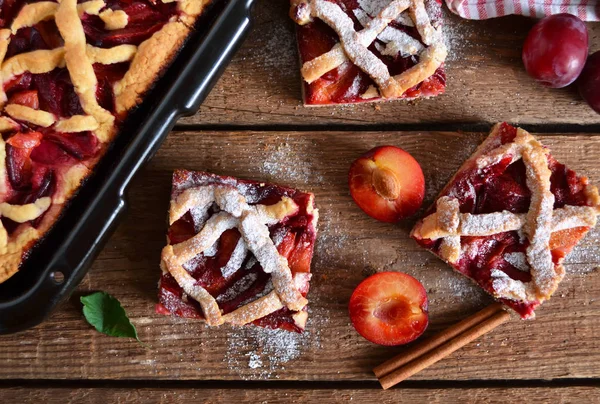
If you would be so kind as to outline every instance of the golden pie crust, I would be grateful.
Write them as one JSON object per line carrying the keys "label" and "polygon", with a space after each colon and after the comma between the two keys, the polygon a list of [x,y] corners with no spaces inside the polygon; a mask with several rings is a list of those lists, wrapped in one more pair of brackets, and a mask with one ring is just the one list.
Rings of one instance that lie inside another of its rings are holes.
{"label": "golden pie crust", "polygon": [[[128,23],[128,15],[122,10],[111,10],[103,0],[92,0],[78,4],[76,0],[30,2],[23,6],[8,28],[0,29],[0,110],[3,114],[0,118],[0,134],[13,132],[21,127],[17,122],[30,124],[64,133],[92,131],[102,144],[109,144],[117,134],[116,118],[123,119],[129,111],[140,103],[144,95],[170,63],[192,30],[193,24],[210,2],[206,0],[180,0],[177,4],[178,14],[139,46],[121,45],[108,48],[98,48],[87,44],[81,19],[85,14],[98,16],[104,23],[107,30],[123,29]],[[42,221],[35,229],[26,220],[10,236],[0,223],[0,283],[16,273],[25,254],[52,225],[59,215],[62,208],[89,174],[92,167],[100,158],[96,158],[92,163],[78,164],[59,174],[56,190],[49,204],[47,198],[40,198],[32,204],[18,208],[0,205],[0,214],[17,216],[20,211],[29,221],[44,214]],[[8,103],[3,84],[26,72],[40,74],[66,67],[85,115],[78,115],[67,118],[58,117],[49,112],[22,105]],[[64,42],[63,46],[48,50],[36,50],[5,58],[12,34],[43,21],[47,21],[54,20]],[[96,98],[97,79],[92,67],[94,63],[112,64],[131,61],[130,67],[123,78],[114,85],[116,116],[100,106]],[[3,194],[8,180],[5,165],[6,154],[4,140],[0,139],[0,198]]]}

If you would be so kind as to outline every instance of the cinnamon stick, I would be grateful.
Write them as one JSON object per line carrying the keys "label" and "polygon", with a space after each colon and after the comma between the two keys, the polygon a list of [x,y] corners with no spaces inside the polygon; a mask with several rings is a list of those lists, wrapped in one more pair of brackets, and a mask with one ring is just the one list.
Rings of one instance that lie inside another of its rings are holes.
{"label": "cinnamon stick", "polygon": [[504,310],[500,310],[487,319],[467,330],[463,333],[443,344],[439,346],[420,357],[379,379],[380,383],[385,390],[415,374],[449,355],[477,338],[509,320],[511,315]]}
{"label": "cinnamon stick", "polygon": [[486,307],[478,312],[441,332],[416,345],[404,353],[400,354],[376,367],[373,371],[379,379],[413,360],[434,349],[481,322],[489,318],[496,313],[502,310],[502,304],[498,303],[494,303]]}

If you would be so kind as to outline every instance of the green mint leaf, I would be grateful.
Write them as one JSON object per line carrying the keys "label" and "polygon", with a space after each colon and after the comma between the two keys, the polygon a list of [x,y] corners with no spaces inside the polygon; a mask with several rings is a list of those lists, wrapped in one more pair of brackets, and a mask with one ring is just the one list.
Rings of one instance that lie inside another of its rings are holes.
{"label": "green mint leaf", "polygon": [[96,292],[87,296],[83,296],[79,299],[83,305],[83,313],[88,323],[94,327],[100,332],[110,336],[119,337],[135,338],[139,342],[144,345],[139,339],[136,328],[129,319],[125,311],[118,300],[106,292]]}

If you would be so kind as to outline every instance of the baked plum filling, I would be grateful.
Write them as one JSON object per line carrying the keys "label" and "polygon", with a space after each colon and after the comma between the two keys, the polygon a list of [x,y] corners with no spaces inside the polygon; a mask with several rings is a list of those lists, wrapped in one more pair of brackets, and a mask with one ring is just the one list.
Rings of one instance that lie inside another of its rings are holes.
{"label": "baked plum filling", "polygon": [[[223,232],[215,243],[213,251],[201,253],[185,263],[183,267],[194,280],[195,285],[201,286],[214,298],[222,315],[227,315],[273,292],[274,286],[271,273],[265,272],[261,263],[251,251],[246,251],[241,256],[238,250],[240,242],[247,241],[236,227]],[[305,297],[308,292],[310,275],[310,267],[316,235],[314,225],[315,219],[312,207],[312,195],[286,188],[206,174],[194,173],[198,175],[186,183],[185,187],[199,187],[211,185],[232,186],[243,192],[251,206],[275,206],[285,198],[290,198],[299,210],[281,221],[268,226],[269,237],[279,255],[285,259],[300,294]],[[201,304],[186,293],[169,271],[163,271],[159,287],[159,303],[156,309],[158,313],[190,318],[205,319]],[[171,224],[168,230],[168,244],[175,246],[199,234],[199,219],[194,213],[194,207],[180,218]],[[304,325],[297,322],[294,317],[295,312],[285,306],[264,316],[252,320],[251,323],[264,327],[299,332],[303,330]],[[175,173],[173,191],[176,200],[182,189]],[[213,204],[204,220],[211,220],[220,212]]]}
{"label": "baked plum filling", "polygon": [[[193,21],[201,11],[193,15],[180,10],[180,3],[148,0],[113,0],[95,1],[85,0],[54,2],[31,0],[0,0],[0,61],[4,65],[0,88],[0,132],[3,142],[1,146],[5,170],[0,201],[13,206],[0,219],[0,251],[26,251],[51,227],[64,206],[104,153],[130,109],[140,102],[142,93],[148,89],[159,76],[189,31],[181,31],[174,40],[165,37],[160,61],[143,66],[144,73],[151,76],[143,84],[137,83],[140,67],[134,65],[135,56],[145,53],[141,45],[169,23],[181,25],[180,16],[187,22]],[[1,282],[18,270],[19,261],[0,255],[0,277]],[[85,51],[88,59],[79,57],[77,71],[73,70],[75,59],[68,60],[67,54],[77,52],[79,34],[86,37]],[[95,98],[85,91],[93,82],[90,72],[95,76]],[[128,72],[132,72],[133,84],[122,80]],[[120,101],[114,90],[120,82]],[[70,30],[71,38],[61,36]]]}
{"label": "baked plum filling", "polygon": [[99,16],[86,14],[82,19],[84,30],[88,43],[94,46],[105,48],[125,44],[138,45],[149,38],[156,32],[174,16],[178,14],[176,2],[164,3],[161,1],[152,2],[112,0],[106,1],[107,7],[113,10],[123,10],[128,16],[127,26],[120,29],[106,30],[105,23]]}
{"label": "baked plum filling", "polygon": [[28,252],[49,230],[109,147],[131,111],[141,104],[147,93],[164,73],[194,29],[195,22],[205,13],[210,13],[211,1],[101,0],[0,0],[0,62],[2,69],[0,89],[0,174],[0,200],[3,206],[0,222],[0,283],[14,275],[19,269]]}
{"label": "baked plum filling", "polygon": [[25,73],[13,79],[5,88],[8,98],[9,104],[17,104],[27,106],[34,109],[47,111],[58,117],[68,118],[74,115],[81,115],[84,113],[77,95],[75,92],[67,70],[59,68],[47,73],[41,74],[37,74]]}
{"label": "baked plum filling", "polygon": [[22,6],[28,2],[20,0],[0,0],[0,28],[9,27],[14,18],[18,13]]}
{"label": "baked plum filling", "polygon": [[[13,204],[33,203],[37,198],[44,196],[53,196],[57,190],[56,180],[62,178],[74,165],[85,164],[100,155],[102,148],[96,136],[90,131],[66,133],[55,130],[52,126],[44,127],[15,119],[20,127],[2,134],[5,144],[6,155],[5,162],[8,182],[4,196],[6,202]],[[9,105],[20,105],[36,110],[48,111],[57,117],[66,118],[84,114],[79,99],[75,92],[67,70],[59,68],[43,74],[32,74],[28,72],[16,77],[4,86]],[[42,216],[38,220],[29,222],[35,227],[40,223]]]}
{"label": "baked plum filling", "polygon": [[[306,105],[359,103],[377,100],[378,96],[363,96],[369,88],[377,85],[371,77],[351,62],[348,61],[325,73],[320,77],[310,83],[304,81],[304,96]],[[310,23],[297,27],[297,38],[301,64],[311,61],[318,57],[327,53],[339,42],[339,35],[322,20],[314,18]],[[378,38],[368,46],[368,50],[385,64],[391,76],[396,76],[412,68],[419,60],[419,55],[407,55],[400,52],[392,53],[385,51],[387,43]],[[411,99],[425,97],[430,97],[443,93],[445,89],[446,78],[443,63],[432,75],[404,92],[399,98]],[[356,0],[332,0],[332,2],[338,4],[348,17],[352,19],[355,31],[359,32],[363,27],[356,16],[364,12],[361,8],[361,2]],[[423,45],[423,40],[414,26],[406,26],[394,20],[389,25],[390,29],[406,34]],[[439,11],[435,12],[432,7],[430,11],[433,15],[432,20],[436,25],[440,18]]]}
{"label": "baked plum filling", "polygon": [[[526,166],[523,159],[518,159],[513,162],[513,156],[508,154],[493,164],[478,169],[476,159],[471,159],[460,170],[453,180],[441,193],[439,197],[450,197],[456,200],[460,208],[460,213],[476,215],[507,211],[516,214],[525,214],[530,210],[532,195],[527,183]],[[495,295],[494,279],[494,271],[501,271],[511,279],[527,283],[531,282],[532,275],[526,261],[522,261],[531,242],[519,231],[512,230],[484,236],[460,236],[460,258],[454,262],[450,262],[454,269],[472,279],[488,292]],[[550,190],[554,197],[554,208],[594,206],[595,200],[589,196],[588,180],[558,162],[548,153],[546,157],[550,175]],[[590,227],[582,226],[551,232],[549,246],[556,271],[563,259],[587,232]],[[524,317],[530,317],[535,309],[541,302],[537,300],[523,301],[501,298],[504,303],[513,308]],[[517,135],[517,129],[505,123],[500,125],[495,133],[497,141],[494,146],[504,145],[513,142]],[[433,240],[416,236],[416,242],[438,255],[443,257],[444,238]],[[438,210],[436,203],[426,212],[425,218]]]}

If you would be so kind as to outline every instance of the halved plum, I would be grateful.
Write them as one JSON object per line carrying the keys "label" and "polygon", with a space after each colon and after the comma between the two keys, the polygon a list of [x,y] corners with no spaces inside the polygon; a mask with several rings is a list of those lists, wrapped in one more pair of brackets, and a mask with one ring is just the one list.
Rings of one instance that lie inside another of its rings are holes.
{"label": "halved plum", "polygon": [[428,304],[426,291],[421,283],[410,275],[398,272],[382,272],[371,276],[361,282],[354,291],[350,299],[349,308],[350,317],[354,327],[359,334],[369,341],[377,344],[391,346],[409,343],[419,337],[424,332],[428,325]]}
{"label": "halved plum", "polygon": [[425,191],[425,182],[423,173],[419,164],[409,153],[395,146],[381,146],[370,150],[352,163],[349,174],[349,185],[351,194],[354,200],[361,209],[370,216],[378,220],[386,222],[394,222],[412,215],[419,209],[423,202]]}

